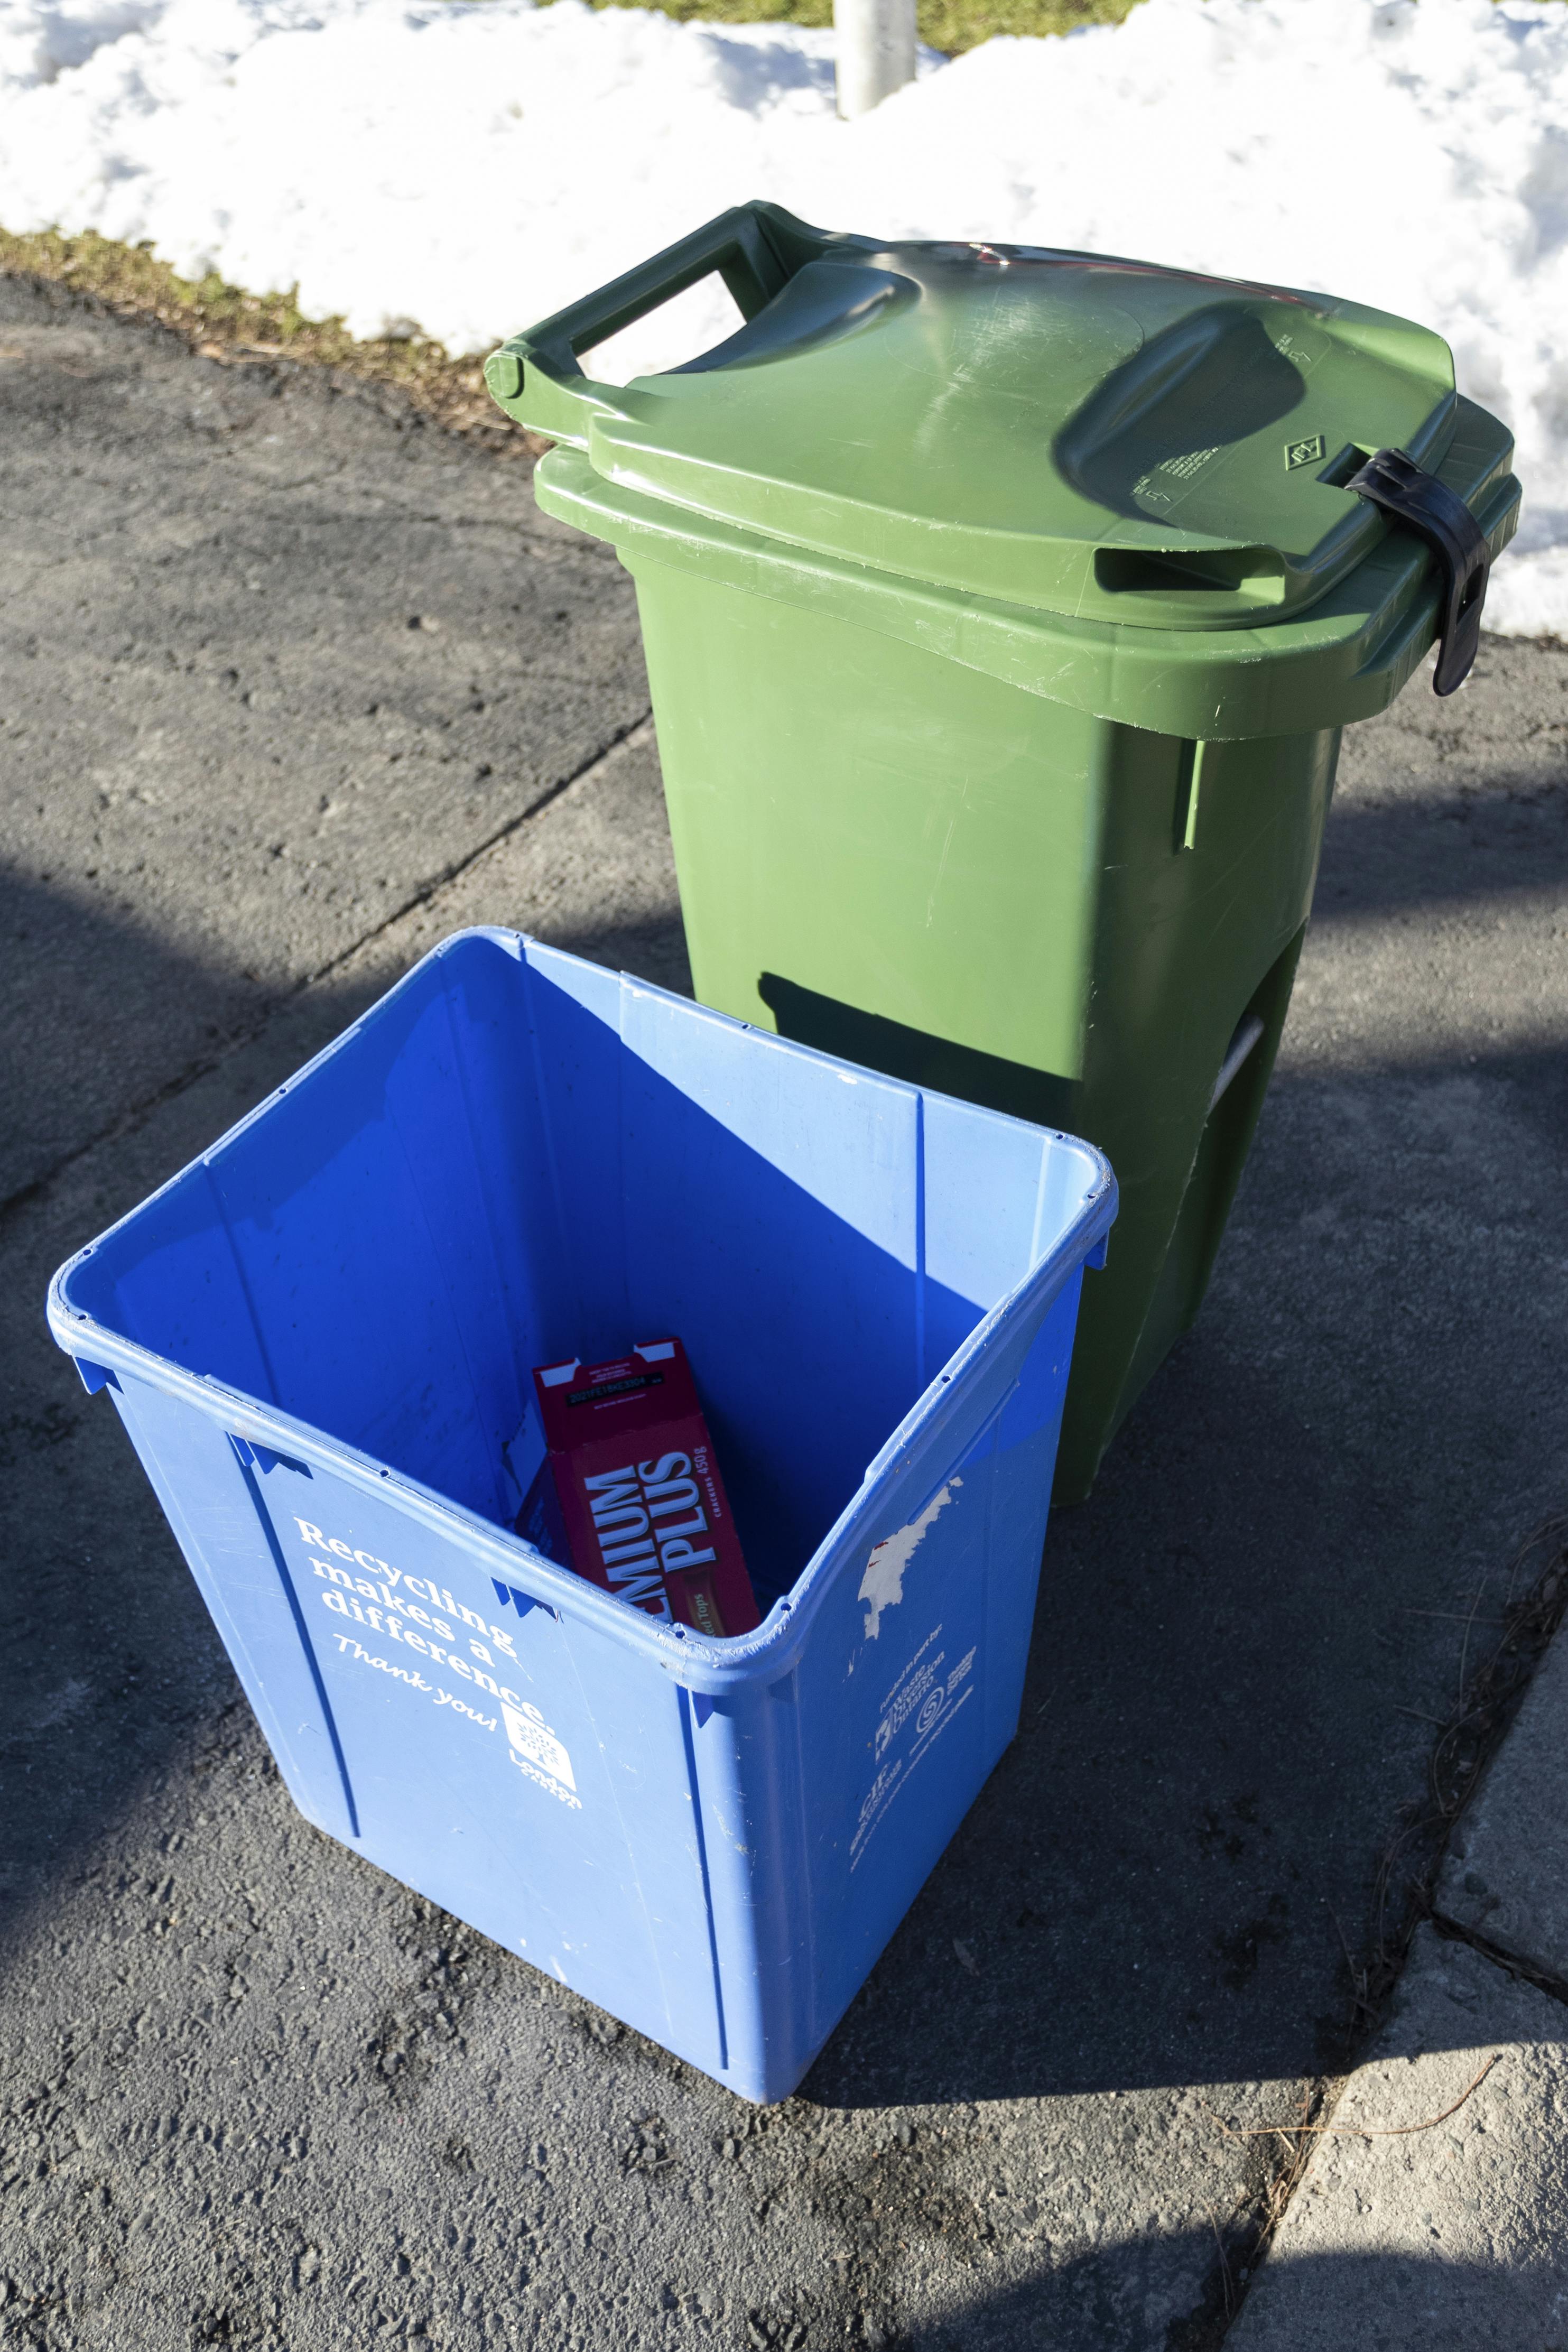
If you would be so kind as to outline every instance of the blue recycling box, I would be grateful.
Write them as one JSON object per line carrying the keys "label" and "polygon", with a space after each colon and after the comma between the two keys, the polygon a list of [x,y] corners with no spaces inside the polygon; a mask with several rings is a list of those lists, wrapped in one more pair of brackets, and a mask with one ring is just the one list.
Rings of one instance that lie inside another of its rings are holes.
{"label": "blue recycling box", "polygon": [[[502,929],[455,935],[293,1080],[56,1276],[48,1319],[91,1391],[108,1386],[300,1810],[317,1827],[748,2099],[790,2093],[862,1982],[1016,1729],[1082,1268],[1102,1261],[1116,1194],[1107,1162],[1087,1144],[858,1069]],[[757,1632],[727,1642],[648,1617],[553,1564],[509,1531],[518,1503],[502,1452],[522,1421],[532,1366],[674,1332],[687,1346],[765,1618]]]}

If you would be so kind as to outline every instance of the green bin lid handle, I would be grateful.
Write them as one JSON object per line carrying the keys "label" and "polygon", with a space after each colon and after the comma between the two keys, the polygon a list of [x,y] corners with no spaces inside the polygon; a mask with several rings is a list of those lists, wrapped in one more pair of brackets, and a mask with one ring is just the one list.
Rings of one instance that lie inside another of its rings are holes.
{"label": "green bin lid handle", "polygon": [[1469,509],[1456,493],[1399,449],[1385,448],[1371,456],[1345,486],[1419,534],[1436,554],[1444,583],[1434,690],[1439,696],[1448,696],[1464,682],[1475,659],[1490,565],[1488,540]]}
{"label": "green bin lid handle", "polygon": [[578,356],[716,272],[747,320],[761,310],[806,261],[829,246],[866,247],[868,239],[829,236],[794,220],[783,208],[756,201],[731,209],[656,256],[506,344],[486,362],[487,386],[499,405],[532,428],[575,447],[585,448],[592,415],[626,415],[624,394],[585,375]]}

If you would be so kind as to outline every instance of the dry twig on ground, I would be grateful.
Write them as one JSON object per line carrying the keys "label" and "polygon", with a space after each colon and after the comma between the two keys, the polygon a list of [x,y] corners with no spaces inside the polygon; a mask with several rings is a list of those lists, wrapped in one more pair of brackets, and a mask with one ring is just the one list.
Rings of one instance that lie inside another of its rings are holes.
{"label": "dry twig on ground", "polygon": [[1459,2111],[1501,2058],[1501,2052],[1493,2052],[1458,2098],[1437,2115],[1418,2123],[1397,2126],[1353,2124],[1273,2124],[1233,2129],[1221,2124],[1230,2136],[1244,2138],[1276,2135],[1346,2136],[1364,2138],[1409,2136],[1432,2129]]}

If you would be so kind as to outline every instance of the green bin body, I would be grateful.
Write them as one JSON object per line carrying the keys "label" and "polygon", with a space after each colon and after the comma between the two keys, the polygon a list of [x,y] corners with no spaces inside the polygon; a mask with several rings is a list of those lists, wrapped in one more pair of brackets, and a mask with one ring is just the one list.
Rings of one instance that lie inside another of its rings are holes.
{"label": "green bin body", "polygon": [[[1117,1425],[1201,1301],[1272,1067],[1307,921],[1342,727],[1390,703],[1439,635],[1444,578],[1427,539],[1346,485],[1372,452],[1395,447],[1464,504],[1494,555],[1518,520],[1508,431],[1455,392],[1448,348],[1427,331],[1350,303],[1075,254],[831,236],[761,204],[740,209],[493,355],[487,380],[507,412],[556,443],[537,470],[540,505],[612,543],[636,582],[693,980],[702,1002],[838,1055],[1092,1139],[1114,1165],[1123,1205],[1107,1266],[1085,1290],[1058,1462],[1058,1498],[1083,1496]],[[578,354],[716,269],[747,321],[728,341],[685,368],[614,388],[583,374]]]}

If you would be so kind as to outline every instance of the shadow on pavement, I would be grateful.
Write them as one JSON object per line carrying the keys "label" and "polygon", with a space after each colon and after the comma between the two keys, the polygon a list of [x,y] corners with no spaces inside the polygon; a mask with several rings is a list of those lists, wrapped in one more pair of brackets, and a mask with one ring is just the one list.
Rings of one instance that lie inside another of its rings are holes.
{"label": "shadow on pavement", "polygon": [[[47,1108],[64,1066],[79,1081],[83,1060],[96,1050],[93,996],[140,1004],[151,1036],[144,1094],[108,1100],[131,1125],[31,1197],[36,1164],[9,1212],[0,1212],[0,1356],[8,1369],[0,1394],[0,1486],[5,1496],[8,1640],[0,1649],[0,1783],[9,1798],[0,1822],[0,1923],[73,1867],[76,1854],[114,1825],[197,1723],[237,1695],[225,1656],[154,1498],[103,1395],[90,1401],[44,1325],[45,1291],[55,1266],[210,1144],[281,1079],[353,1021],[391,982],[353,980],[271,1005],[274,1025],[289,1038],[281,1058],[267,1038],[234,1045],[270,1008],[232,1006],[222,980],[182,961],[133,924],[117,927],[52,893],[10,883],[0,886],[3,915],[42,947],[35,984],[45,1009],[16,1004],[0,1037],[0,1100],[47,1107],[34,1138],[57,1160],[90,1140],[87,1114],[99,1098],[90,1076],[74,1097],[75,1124],[51,1129]],[[558,928],[555,942],[676,987],[686,978],[679,926],[651,920],[619,930]],[[184,1066],[170,1079],[169,1007]],[[156,1108],[151,1124],[131,1108],[150,1101]]]}
{"label": "shadow on pavement", "polygon": [[1568,794],[1561,782],[1545,789],[1537,774],[1523,771],[1512,781],[1506,772],[1488,776],[1486,790],[1421,796],[1418,802],[1334,802],[1313,918],[1320,927],[1335,919],[1518,894],[1559,889],[1568,879]]}
{"label": "shadow on pavement", "polygon": [[[1551,1419],[1568,1288],[1568,1210],[1558,1177],[1568,1130],[1568,1058],[1502,1052],[1460,1072],[1438,1051],[1363,1074],[1283,1072],[1275,1084],[1208,1306],[1124,1431],[1090,1503],[1052,1520],[1020,1735],[804,2087],[810,2100],[849,2107],[1302,2076],[1339,2055],[1346,1980],[1342,1944],[1364,1939],[1370,1872],[1400,1801],[1419,1790],[1432,1718],[1451,1701],[1458,1630],[1439,1615],[1497,1568],[1563,1483],[1562,1441]],[[1,1421],[16,1629],[0,1666],[10,1808],[5,1883],[17,1897],[58,1877],[147,1785],[191,1725],[233,1695],[223,1653],[105,1400],[89,1404],[43,1330],[42,1297],[52,1265],[207,1142],[285,1072],[257,1045],[232,1057],[182,1108],[81,1162],[81,1176],[14,1216],[5,1239],[13,1384]],[[198,1002],[204,982],[131,928],[90,943],[101,986]],[[608,961],[678,977],[678,940],[668,928],[586,934],[556,936]],[[47,1024],[10,1028],[7,1085],[47,1096],[67,1043]],[[364,1002],[350,984],[296,1009],[297,1062],[350,1020]]]}
{"label": "shadow on pavement", "polygon": [[862,2105],[1300,2076],[1340,2063],[1349,2003],[1343,1946],[1364,1947],[1371,1874],[1402,1801],[1419,1795],[1435,1725],[1453,1710],[1465,1612],[1479,1586],[1497,1594],[1517,1543],[1561,1495],[1565,1465],[1555,1410],[1556,1318],[1568,1304],[1568,1209],[1558,1177],[1568,1131],[1568,1055],[1510,1055],[1456,1075],[1441,1064],[1344,1077],[1277,1076],[1210,1300],[1122,1431],[1088,1503],[1051,1519],[1019,1736],[804,2087],[825,2103]]}
{"label": "shadow on pavement", "polygon": [[92,1136],[189,1074],[258,1025],[270,1008],[267,994],[235,972],[220,974],[171,950],[141,923],[106,923],[101,912],[64,890],[0,872],[0,982],[7,1014],[0,1034],[0,1098],[8,1108],[0,1129],[0,1202],[8,1202],[41,1181]]}
{"label": "shadow on pavement", "polygon": [[[1541,2342],[1540,2324],[1561,2291],[1560,2270],[1548,2257],[1481,2263],[1399,2252],[1292,2257],[1283,2274],[1268,2274],[1266,2291],[1247,2312],[1248,2277],[1228,2264],[1222,2272],[1212,2231],[1187,2231],[1174,2247],[1171,2236],[1152,2232],[1146,2248],[1125,2244],[1102,2253],[1085,2254],[981,2301],[955,2319],[915,2326],[898,2338],[898,2352],[1023,2352],[1058,2343],[1138,2346],[1140,2352],[1210,2352],[1233,2324],[1236,2352],[1251,2344],[1291,2345],[1302,2352],[1346,2352],[1354,2345],[1388,2347],[1391,2352],[1469,2352],[1487,2344]],[[1167,2317],[1171,2267],[1205,2281],[1201,2305]]]}
{"label": "shadow on pavement", "polygon": [[[1155,2219],[1168,2133],[1174,2182],[1217,2140],[1216,2183],[1236,2181],[1237,2151],[1204,2107],[1274,2098],[1343,2055],[1348,1983],[1342,1943],[1364,1945],[1371,1874],[1400,1805],[1421,1791],[1433,1725],[1452,1708],[1462,1628],[1451,1615],[1504,1570],[1517,1541],[1568,1486],[1559,1413],[1561,1332],[1568,1319],[1568,1052],[1493,1050],[1462,1066],[1413,1018],[1375,1067],[1288,1066],[1274,1084],[1207,1306],[1119,1438],[1092,1500],[1052,1519],[1019,1734],[795,2103],[838,2146],[865,2109],[934,2107],[984,2150],[1012,2101],[1066,2099],[1038,2110],[1043,2229],[1078,2213],[1071,2258],[1008,2242],[1010,2284],[987,2296],[983,2245],[938,2240],[956,2315],[886,2337],[915,2352],[1093,2342],[1208,2352],[1227,2316],[1218,2249],[1187,2204]],[[87,1153],[0,1225],[0,1350],[13,1371],[0,1412],[0,1475],[10,1525],[8,1640],[0,1657],[5,1939],[33,1970],[48,1951],[49,1908],[121,1845],[143,1873],[190,1763],[235,1718],[236,1685],[177,1550],[104,1397],[89,1402],[43,1329],[43,1291],[55,1265],[207,1143],[382,991],[385,975],[290,1000],[260,1035],[109,1145]],[[126,925],[79,941],[100,989],[197,1006],[216,985]],[[681,978],[678,932],[654,922],[597,929],[576,915],[550,931],[558,942],[666,982]],[[73,1044],[58,1024],[17,1020],[6,1031],[5,1084],[47,1097]],[[844,2195],[845,2247],[863,2226],[891,2279],[904,2242],[931,2246],[926,2212],[859,2213],[859,2179]],[[511,2004],[581,2007],[497,1953],[488,2025],[504,2049]],[[1358,810],[1334,815],[1325,871],[1374,889]],[[259,1935],[284,1977],[297,1965],[290,1861]],[[1461,898],[1458,839],[1424,866],[1426,895]],[[669,2066],[648,2049],[592,2091],[612,2100]],[[1090,2126],[1072,2095],[1147,2091],[1140,2117],[1107,2100]],[[344,1903],[335,1851],[311,1868],[334,1921]],[[694,2079],[694,2095],[722,2131],[735,2105]],[[1146,2237],[1125,2234],[1145,2174],[1152,2205]],[[923,2119],[901,2179],[917,2190]],[[1094,2244],[1100,2196],[1118,2218]],[[1393,819],[1378,857],[1401,862]]]}
{"label": "shadow on pavement", "polygon": [[[136,1118],[259,1031],[296,993],[267,987],[237,970],[217,970],[172,950],[149,926],[131,919],[114,924],[79,897],[0,871],[0,997],[6,1008],[0,1041],[0,1211],[49,1176],[66,1160],[124,1118]],[[678,921],[545,926],[552,943],[620,965],[659,984],[690,993],[689,973]],[[322,996],[337,1026],[346,1025],[371,998],[346,980]]]}

